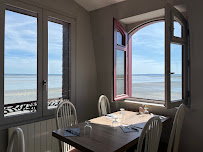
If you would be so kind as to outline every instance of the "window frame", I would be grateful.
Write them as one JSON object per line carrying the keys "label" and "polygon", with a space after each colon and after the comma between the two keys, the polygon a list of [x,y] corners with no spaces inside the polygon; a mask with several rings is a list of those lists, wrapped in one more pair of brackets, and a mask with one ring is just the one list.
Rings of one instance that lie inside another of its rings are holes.
{"label": "window frame", "polygon": [[[69,45],[70,44],[69,48],[69,52],[70,56],[69,59],[69,63],[71,63],[69,67],[70,69],[69,68],[70,74],[69,72],[70,86],[69,95],[70,95],[69,99],[74,105],[76,104],[75,99],[75,44],[75,35],[76,31],[75,26],[76,22],[74,18],[71,18],[58,13],[57,14],[53,12],[48,10],[44,10],[43,13],[43,27],[44,31],[43,36],[43,54],[44,58],[43,63],[43,80],[46,80],[47,84],[48,82],[48,24],[49,18],[51,18],[56,19],[56,23],[60,23],[61,20],[70,24],[69,31],[70,31],[69,35],[70,39]],[[55,108],[51,109],[49,109],[47,108],[48,94],[48,90],[47,85],[44,85],[43,88],[43,116],[55,115]]]}
{"label": "window frame", "polygon": [[0,97],[0,101],[4,101],[4,46],[5,14],[5,10],[7,7],[12,8],[17,8],[11,11],[18,12],[20,9],[20,13],[27,15],[25,12],[31,12],[30,16],[32,16],[32,12],[37,13],[37,70],[38,74],[37,83],[37,111],[33,113],[25,113],[4,117],[4,102],[0,102],[0,129],[4,129],[10,127],[21,125],[28,123],[31,123],[48,119],[55,117],[55,109],[51,110],[47,109],[47,99],[45,95],[46,93],[46,88],[44,84],[43,86],[44,81],[42,80],[47,80],[48,70],[48,55],[48,28],[45,26],[48,25],[48,16],[61,19],[71,24],[70,27],[70,42],[69,40],[70,48],[70,61],[69,59],[70,71],[69,76],[71,80],[70,83],[70,100],[76,107],[76,59],[75,61],[76,55],[76,27],[77,21],[76,17],[67,15],[66,13],[51,9],[40,6],[34,5],[27,3],[16,1],[12,1],[8,0],[7,2],[3,1],[0,1],[0,27],[4,27],[0,29],[0,92],[1,96]]}
{"label": "window frame", "polygon": [[[129,64],[128,43],[128,35],[124,28],[121,24],[117,19],[113,18],[113,24],[114,29],[113,32],[114,40],[113,44],[114,43],[113,47],[114,53],[113,52],[114,60],[113,58],[114,64],[114,82],[114,101],[120,100],[129,97],[129,85],[128,80],[129,82],[128,75],[129,75],[128,72],[130,67],[128,66],[131,64]],[[125,79],[124,77],[125,86],[124,91],[125,89],[125,93],[121,95],[117,95],[116,89],[117,91],[116,78],[116,51],[119,50],[126,52],[125,53]],[[122,37],[122,41],[124,44],[125,45],[121,45],[117,44],[117,31],[119,31],[121,33]]]}
{"label": "window frame", "polygon": [[[169,4],[167,3],[165,7],[165,53],[167,57],[165,59],[165,82],[167,82],[165,86],[165,105],[168,109],[176,107],[183,103],[189,107],[190,106],[189,99],[189,76],[190,68],[189,61],[190,63],[189,54],[189,33],[187,20],[184,17],[178,10]],[[171,53],[171,44],[177,44],[182,45],[182,99],[180,100],[171,101],[171,63],[170,59]],[[175,16],[178,20],[179,24],[181,24],[182,30],[182,34],[181,32],[182,37],[178,37],[174,36],[174,21]]]}
{"label": "window frame", "polygon": [[[151,20],[148,21],[139,25],[130,31],[128,35],[128,45],[129,43],[128,50],[129,48],[128,53],[129,57],[128,58],[129,68],[127,72],[128,72],[128,77],[125,78],[128,79],[129,93],[128,91],[129,96],[124,97],[121,99],[125,99],[133,101],[140,101],[140,102],[164,104],[167,109],[173,108],[178,106],[182,103],[183,103],[189,107],[189,80],[190,72],[189,61],[190,63],[189,54],[189,37],[188,26],[187,21],[181,13],[173,7],[168,4],[165,7],[165,18],[159,18]],[[132,35],[142,28],[154,23],[161,22],[165,21],[163,22],[165,22],[165,74],[165,100],[161,100],[149,99],[132,97]],[[175,101],[171,101],[171,92],[170,87],[171,83],[170,76],[170,45],[171,43],[180,44],[185,47],[182,48],[182,100]],[[181,23],[183,29],[182,32],[182,36],[181,38],[174,36],[174,32],[173,28],[174,24],[174,17],[176,17]],[[115,76],[114,77],[114,99],[115,97],[115,88],[116,90],[115,83]],[[115,29],[114,31],[114,47],[115,45]],[[114,57],[114,63],[115,61],[115,55]],[[117,22],[120,24],[118,21]],[[115,53],[115,48],[114,51]]]}
{"label": "window frame", "polygon": [[[1,54],[0,58],[1,62],[0,69],[0,73],[1,77],[0,82],[1,82],[0,87],[0,93],[1,95],[0,100],[3,101],[0,105],[0,127],[3,127],[19,123],[19,117],[21,122],[24,122],[32,119],[36,119],[42,117],[42,96],[39,94],[42,94],[42,89],[40,83],[41,78],[42,80],[42,73],[39,72],[42,70],[42,66],[40,66],[42,62],[42,48],[41,46],[42,36],[40,36],[42,32],[42,10],[36,7],[32,6],[19,2],[14,1],[12,2],[6,3],[0,2],[1,7],[0,12],[0,16],[1,16],[0,20],[0,24],[3,28],[0,29],[0,42],[0,50]],[[4,52],[5,26],[5,10],[10,10],[14,12],[31,16],[33,16],[32,13],[33,12],[37,14],[37,76],[37,111],[33,113],[20,114],[9,116],[4,117]]]}

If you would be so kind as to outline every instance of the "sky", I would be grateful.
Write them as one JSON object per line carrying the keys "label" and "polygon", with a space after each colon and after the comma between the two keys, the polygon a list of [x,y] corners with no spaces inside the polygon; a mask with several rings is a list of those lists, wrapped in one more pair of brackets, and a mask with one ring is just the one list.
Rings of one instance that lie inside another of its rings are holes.
{"label": "sky", "polygon": [[[5,15],[5,74],[37,74],[37,18],[26,15],[21,14],[6,10]],[[165,58],[164,52],[165,48],[164,44],[165,30],[164,22],[159,22],[147,26],[141,29],[135,33],[132,37],[132,74],[164,74],[164,70],[165,64],[164,62]],[[62,25],[52,22],[48,22],[48,74],[62,74]],[[181,74],[181,46],[176,45],[172,43],[171,56],[171,72],[175,72],[175,74]],[[175,29],[174,31],[176,36],[179,36],[181,32],[180,31],[181,28],[177,22],[174,25]],[[117,57],[118,62],[123,62],[123,58]],[[119,67],[121,73],[123,73],[123,68]],[[122,54],[119,55],[123,56]]]}
{"label": "sky", "polygon": [[[135,74],[164,74],[165,72],[165,22],[159,22],[147,26],[143,28],[142,28],[138,31],[132,36],[132,73]],[[181,63],[182,59],[181,54],[181,45],[171,44],[171,72],[175,72],[175,74],[181,74]],[[175,30],[174,33],[176,36],[180,36],[181,31],[181,27],[179,23],[175,22],[174,25]]]}
{"label": "sky", "polygon": [[[5,15],[5,69],[5,74],[37,74],[37,18],[26,15],[21,14],[6,10]],[[62,74],[62,25],[50,22],[49,21],[48,26],[48,68],[49,74]]]}

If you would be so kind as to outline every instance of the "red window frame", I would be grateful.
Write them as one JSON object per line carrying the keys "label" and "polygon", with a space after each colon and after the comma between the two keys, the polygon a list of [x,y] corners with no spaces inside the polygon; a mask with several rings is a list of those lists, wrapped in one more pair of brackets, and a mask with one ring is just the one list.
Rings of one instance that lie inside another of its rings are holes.
{"label": "red window frame", "polygon": [[[114,26],[114,101],[115,101],[127,98],[130,96],[130,85],[128,84],[131,84],[129,78],[130,72],[130,68],[129,57],[130,55],[128,49],[128,35],[125,29],[119,21],[114,18],[113,20]],[[120,95],[117,95],[117,91],[116,76],[116,51],[119,50],[126,52],[125,53],[125,93]],[[119,31],[121,33],[122,37],[122,41],[123,45],[121,45],[117,44],[117,31]]]}

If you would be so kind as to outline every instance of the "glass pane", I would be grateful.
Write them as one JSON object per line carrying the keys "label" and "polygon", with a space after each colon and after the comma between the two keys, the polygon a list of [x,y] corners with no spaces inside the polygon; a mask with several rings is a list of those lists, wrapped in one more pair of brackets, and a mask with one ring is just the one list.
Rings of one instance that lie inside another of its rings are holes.
{"label": "glass pane", "polygon": [[[55,22],[56,20],[50,18],[49,17],[50,21],[48,21],[48,108],[55,108],[58,106],[59,102],[63,100],[64,99],[69,99],[69,47],[69,23],[64,22],[57,20],[57,22]],[[67,58],[63,61],[63,57]]]}
{"label": "glass pane", "polygon": [[165,40],[165,23],[163,22],[159,22],[157,23],[151,24],[138,30],[132,37],[132,97],[148,99],[159,100],[165,101],[165,52],[164,54],[165,48],[164,42]]}
{"label": "glass pane", "polygon": [[[63,25],[49,21],[48,22],[48,100],[49,98],[48,102],[56,101],[61,98],[62,98],[62,61],[63,49]],[[51,108],[51,106],[48,107]],[[49,103],[48,104],[49,106]]]}
{"label": "glass pane", "polygon": [[175,100],[179,100],[182,99],[182,45],[175,44],[171,44],[171,101]]}
{"label": "glass pane", "polygon": [[117,50],[116,51],[116,95],[120,95],[125,94],[125,51]]}
{"label": "glass pane", "polygon": [[182,37],[182,27],[180,23],[176,21],[174,21],[174,36],[177,37]]}
{"label": "glass pane", "polygon": [[[4,79],[4,115],[6,116],[20,114],[30,112],[35,112],[37,103],[37,18],[6,10],[5,13],[5,44]],[[30,102],[28,103],[22,103],[24,102]]]}
{"label": "glass pane", "polygon": [[122,45],[123,45],[122,39],[122,35],[118,30],[117,33],[117,44]]}

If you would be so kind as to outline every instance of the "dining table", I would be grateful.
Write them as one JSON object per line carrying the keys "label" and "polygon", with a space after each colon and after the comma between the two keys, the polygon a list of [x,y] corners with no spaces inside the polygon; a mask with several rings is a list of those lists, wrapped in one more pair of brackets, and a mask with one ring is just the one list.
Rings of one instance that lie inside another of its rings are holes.
{"label": "dining table", "polygon": [[[114,121],[113,116],[118,116],[122,113],[120,111],[109,114],[111,115],[97,117],[89,120],[92,127],[91,134],[87,135],[84,132],[85,121],[69,127],[68,128],[80,128],[80,136],[76,136],[72,137],[68,136],[64,136],[65,131],[66,133],[67,128],[62,128],[54,131],[52,132],[52,136],[63,142],[64,142],[72,146],[81,151],[100,152],[111,152],[124,151],[137,144],[142,131],[146,123],[150,118],[154,116],[155,115],[149,114],[141,114],[137,112],[130,111],[124,110],[122,114],[122,119],[118,120],[118,124],[120,125],[112,127],[112,122]],[[121,128],[120,126],[127,126],[129,125],[133,125],[137,128],[136,129],[135,131],[125,133]],[[162,123],[166,123],[169,119],[169,117],[161,116],[160,117]]]}

